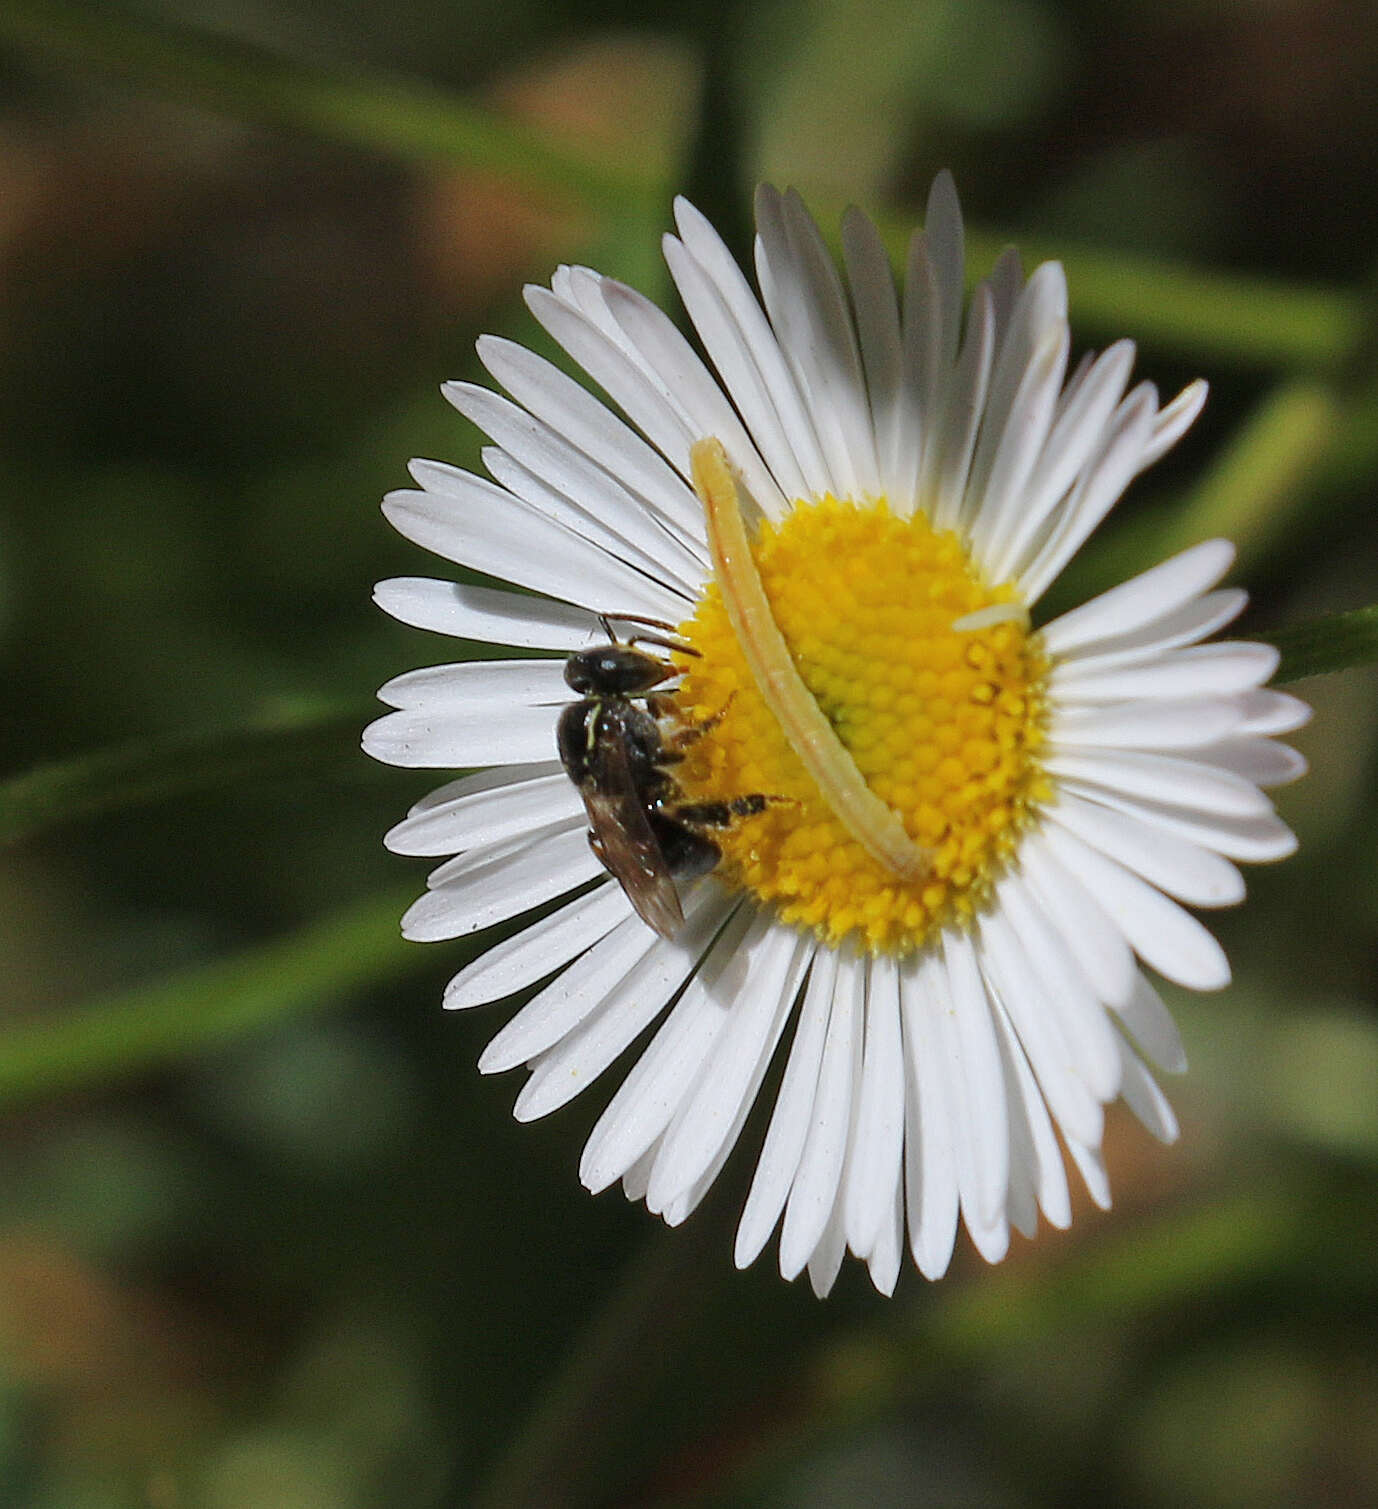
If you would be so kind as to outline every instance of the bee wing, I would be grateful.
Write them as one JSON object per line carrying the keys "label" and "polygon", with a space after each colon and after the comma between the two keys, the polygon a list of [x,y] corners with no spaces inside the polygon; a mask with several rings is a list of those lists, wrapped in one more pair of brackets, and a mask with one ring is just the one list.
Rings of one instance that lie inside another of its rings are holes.
{"label": "bee wing", "polygon": [[619,740],[610,740],[599,749],[600,778],[597,789],[581,791],[590,825],[590,840],[601,862],[622,888],[643,921],[661,936],[672,939],[683,925],[683,912],[666,857],[653,831],[628,760],[625,747]]}

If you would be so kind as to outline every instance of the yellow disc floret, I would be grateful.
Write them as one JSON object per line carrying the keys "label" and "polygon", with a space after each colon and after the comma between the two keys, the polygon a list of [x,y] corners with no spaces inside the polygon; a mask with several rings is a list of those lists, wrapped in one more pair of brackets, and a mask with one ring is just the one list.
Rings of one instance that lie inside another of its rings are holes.
{"label": "yellow disc floret", "polygon": [[685,676],[673,700],[684,758],[671,771],[681,802],[700,803],[760,794],[773,798],[763,812],[711,833],[722,851],[721,879],[775,905],[784,920],[814,930],[833,944],[852,934],[871,949],[907,953],[943,924],[968,920],[983,904],[1038,803],[1050,795],[1037,758],[1044,738],[1045,662],[1008,585],[992,587],[981,581],[954,533],[934,531],[922,513],[900,518],[883,501],[860,506],[830,498],[797,505],[779,524],[765,523],[750,550],[771,611],[802,681],[866,782],[932,862],[909,879],[870,853],[824,797],[763,697],[735,632],[720,583],[712,582],[680,634],[698,655],[677,657]]}

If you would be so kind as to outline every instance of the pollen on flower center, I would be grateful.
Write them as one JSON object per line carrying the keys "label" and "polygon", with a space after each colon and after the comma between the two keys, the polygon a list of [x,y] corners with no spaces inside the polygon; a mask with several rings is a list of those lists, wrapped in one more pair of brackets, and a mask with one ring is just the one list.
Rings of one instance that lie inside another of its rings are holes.
{"label": "pollen on flower center", "polygon": [[765,523],[751,550],[773,616],[802,680],[873,793],[897,816],[909,837],[931,854],[931,870],[909,881],[868,853],[819,791],[758,688],[716,581],[678,632],[699,656],[679,658],[684,677],[674,697],[675,717],[690,730],[673,776],[683,802],[710,802],[758,793],[783,799],[713,835],[722,850],[721,879],[775,905],[782,918],[836,943],[853,933],[871,949],[907,953],[945,922],[966,920],[981,906],[1037,804],[1050,796],[1037,758],[1044,738],[1044,657],[1017,612],[982,612],[1015,601],[1012,588],[982,583],[954,533],[935,531],[922,513],[900,518],[883,501],[859,505],[829,497],[819,503],[799,503],[779,524]]}

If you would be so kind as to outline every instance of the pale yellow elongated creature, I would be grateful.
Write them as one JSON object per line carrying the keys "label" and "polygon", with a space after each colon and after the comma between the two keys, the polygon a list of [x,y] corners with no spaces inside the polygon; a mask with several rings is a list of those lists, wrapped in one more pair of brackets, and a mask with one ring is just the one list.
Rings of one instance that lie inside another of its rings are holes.
{"label": "pale yellow elongated creature", "polygon": [[715,572],[731,624],[762,697],[794,751],[832,810],[850,833],[874,859],[905,881],[922,881],[932,870],[932,852],[909,837],[898,815],[869,788],[855,762],[802,679],[772,613],[752,552],[741,510],[738,485],[720,441],[711,436],[697,441],[690,450],[694,488],[704,507],[708,539]]}

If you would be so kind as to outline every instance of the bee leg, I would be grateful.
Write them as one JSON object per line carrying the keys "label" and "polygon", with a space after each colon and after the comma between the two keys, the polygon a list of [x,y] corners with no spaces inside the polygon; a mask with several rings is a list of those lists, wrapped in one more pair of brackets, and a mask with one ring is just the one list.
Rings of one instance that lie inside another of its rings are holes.
{"label": "bee leg", "polygon": [[685,804],[669,808],[669,814],[676,821],[692,827],[729,827],[735,820],[760,815],[769,805],[780,804],[798,805],[795,799],[786,796],[756,793],[713,802]]}
{"label": "bee leg", "polygon": [[643,624],[673,632],[677,626],[673,622],[650,616],[633,614],[602,613],[598,615],[601,623],[607,624],[610,619],[622,623],[632,623]]}
{"label": "bee leg", "polygon": [[645,699],[647,710],[655,720],[673,720],[675,716],[675,707],[672,694],[657,692],[650,692]]}
{"label": "bee leg", "polygon": [[600,614],[598,619],[611,641],[618,642],[617,637],[612,630],[610,622],[642,624],[667,631],[671,637],[655,634],[633,634],[624,642],[629,645],[654,644],[698,659],[701,652],[681,638],[677,632],[677,625],[669,621],[648,616],[631,614]]}
{"label": "bee leg", "polygon": [[625,641],[628,645],[649,644],[668,649],[674,652],[688,655],[694,658],[700,658],[701,651],[681,639],[654,634],[637,633],[631,636]]}
{"label": "bee leg", "polygon": [[[672,731],[667,741],[667,748],[671,750],[683,749],[714,729],[725,717],[736,694],[734,690],[728,697],[720,709],[704,720],[682,723]],[[672,715],[673,711],[672,705],[664,711],[660,711],[648,701],[648,706],[655,717],[662,718]]]}

